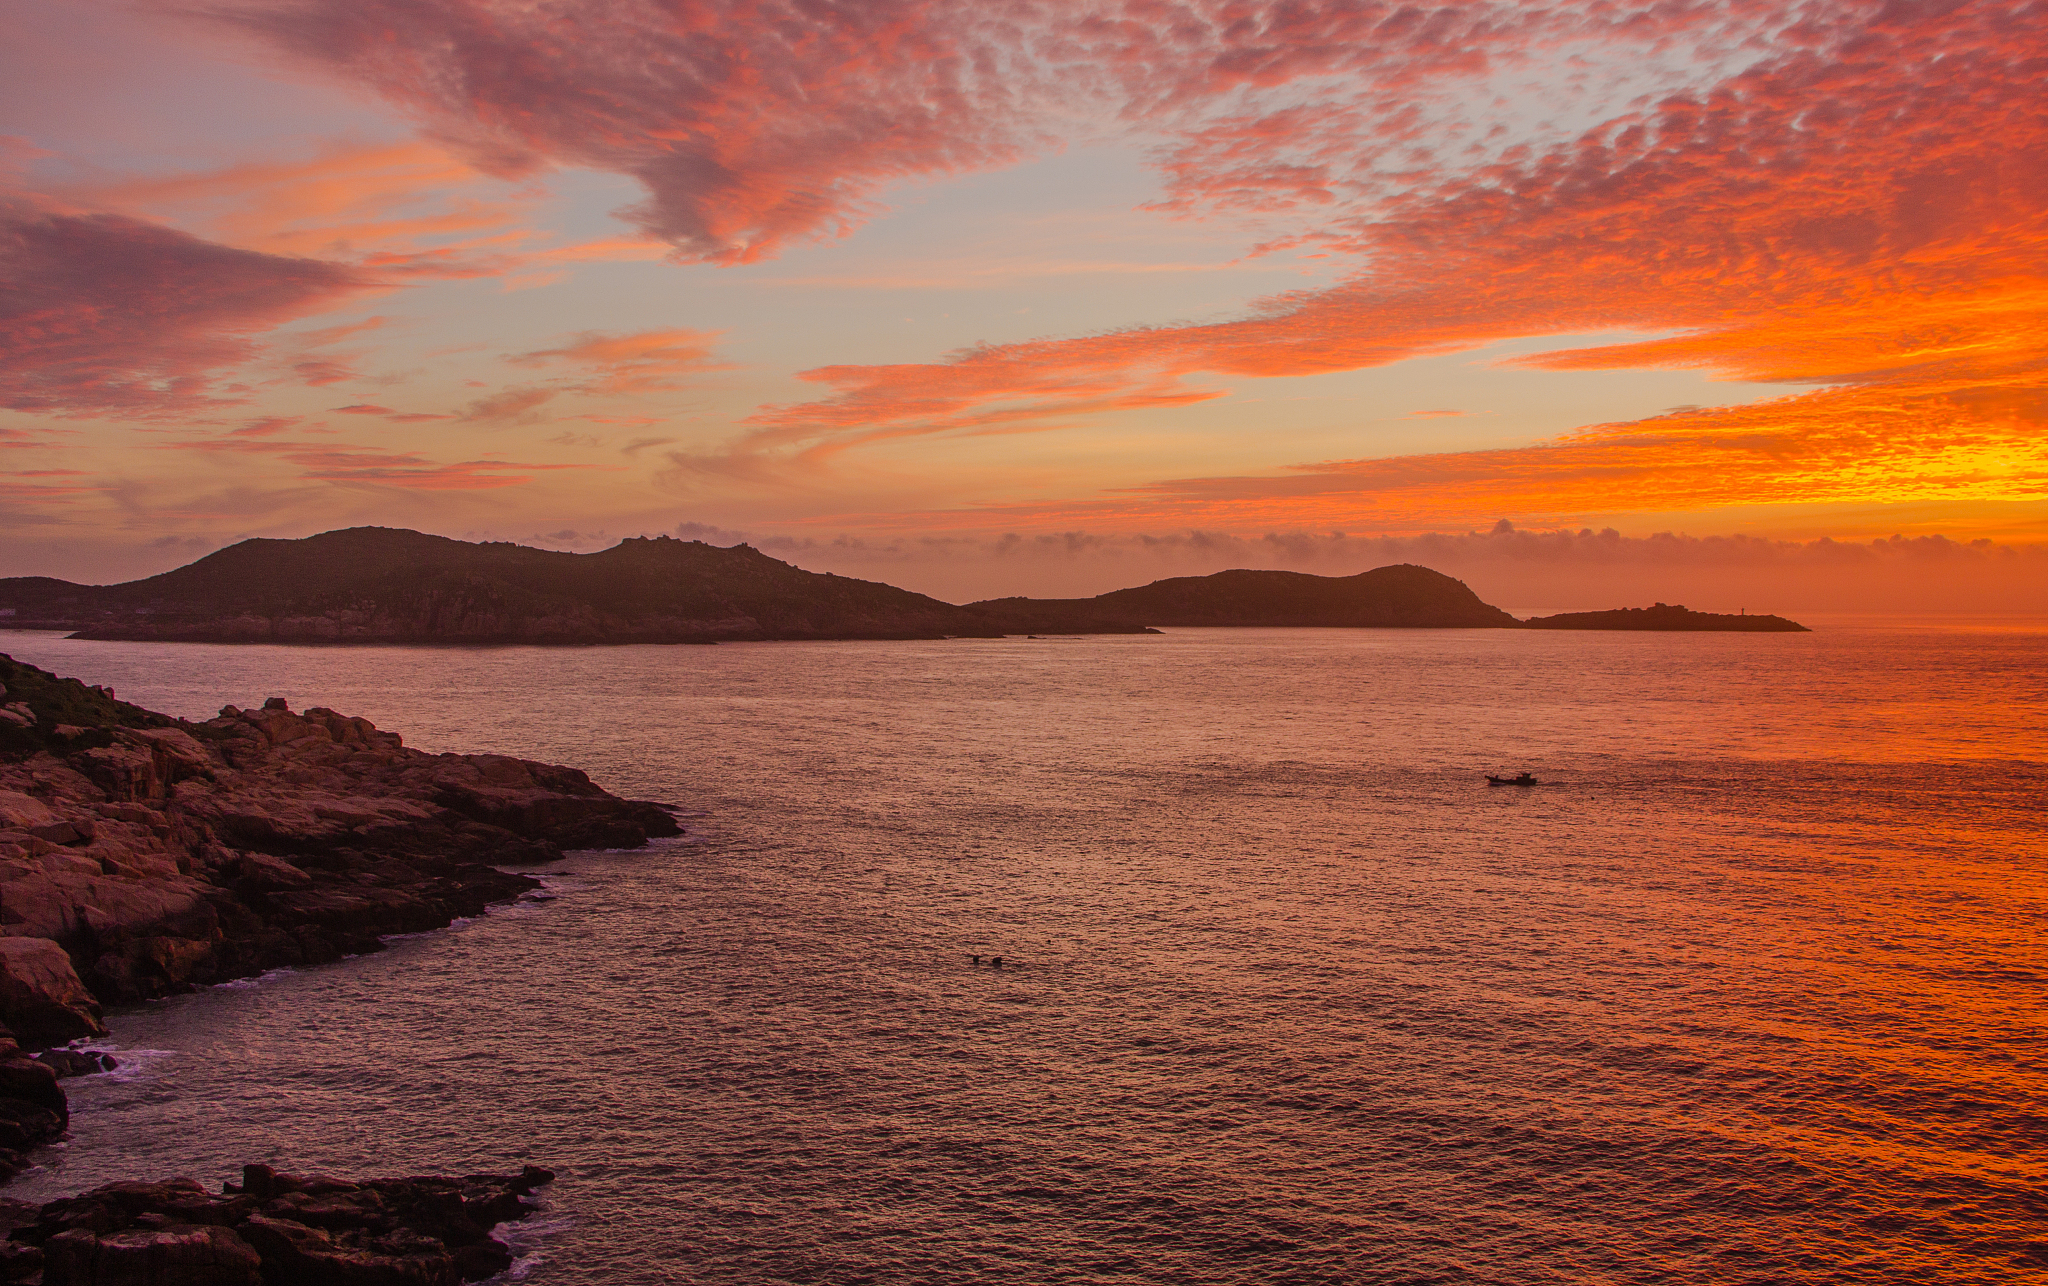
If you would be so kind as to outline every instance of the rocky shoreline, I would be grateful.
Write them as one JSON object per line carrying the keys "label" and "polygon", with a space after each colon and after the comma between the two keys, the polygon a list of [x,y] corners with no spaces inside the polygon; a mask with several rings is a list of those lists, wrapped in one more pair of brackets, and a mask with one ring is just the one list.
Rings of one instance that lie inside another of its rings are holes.
{"label": "rocky shoreline", "polygon": [[229,1183],[215,1196],[192,1179],[113,1184],[36,1208],[0,1202],[0,1222],[10,1237],[0,1244],[0,1283],[52,1286],[447,1286],[483,1280],[511,1268],[515,1257],[491,1230],[532,1213],[534,1191],[554,1178],[551,1172],[530,1166],[517,1175],[427,1176],[346,1181],[325,1176],[284,1174],[262,1165],[248,1165],[239,1184]]}
{"label": "rocky shoreline", "polygon": [[[495,755],[424,754],[362,719],[319,708],[294,713],[279,697],[197,723],[171,718],[0,654],[0,1181],[21,1171],[33,1149],[60,1138],[70,1119],[60,1077],[107,1070],[106,1057],[64,1046],[106,1033],[102,1010],[242,977],[380,950],[386,935],[431,930],[538,888],[540,881],[499,867],[552,861],[574,848],[634,848],[681,831],[668,806],[614,797],[574,769]],[[1,1201],[14,1232],[0,1247],[0,1283],[457,1283],[493,1275],[511,1260],[487,1230],[526,1211],[525,1199],[549,1174],[361,1181],[279,1175],[257,1165],[215,1198],[189,1179],[113,1185],[35,1209]]]}

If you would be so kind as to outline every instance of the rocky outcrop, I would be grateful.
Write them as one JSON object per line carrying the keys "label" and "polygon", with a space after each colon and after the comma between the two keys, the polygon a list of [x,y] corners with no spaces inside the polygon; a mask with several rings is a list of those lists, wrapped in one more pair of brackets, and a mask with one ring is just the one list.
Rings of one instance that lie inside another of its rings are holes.
{"label": "rocky outcrop", "polygon": [[17,1207],[12,1232],[0,1250],[0,1282],[72,1286],[453,1286],[494,1276],[512,1265],[513,1255],[491,1230],[532,1212],[534,1191],[553,1179],[552,1173],[529,1165],[520,1174],[376,1179],[353,1182],[323,1176],[283,1174],[263,1165],[250,1165],[239,1184],[227,1183],[216,1196],[190,1178],[113,1184],[32,1210]]}
{"label": "rocky outcrop", "polygon": [[0,1034],[0,1179],[11,1177],[25,1167],[27,1154],[33,1149],[58,1139],[70,1122],[67,1099],[58,1083],[59,1071],[48,1064],[28,1057],[13,1039]]}
{"label": "rocky outcrop", "polygon": [[79,979],[70,956],[52,939],[33,937],[0,937],[0,1014],[6,1015],[16,1030],[58,1041],[103,1034],[98,1001]]}
{"label": "rocky outcrop", "polygon": [[382,936],[436,928],[537,887],[537,881],[498,867],[551,860],[571,848],[633,848],[679,829],[663,806],[618,799],[576,770],[495,755],[424,754],[367,721],[320,708],[296,713],[276,698],[251,711],[229,706],[204,723],[181,723],[0,655],[0,700],[28,713],[0,730],[0,1019],[30,1048],[101,1033],[101,1005],[139,1001],[278,967],[313,964],[380,949]]}

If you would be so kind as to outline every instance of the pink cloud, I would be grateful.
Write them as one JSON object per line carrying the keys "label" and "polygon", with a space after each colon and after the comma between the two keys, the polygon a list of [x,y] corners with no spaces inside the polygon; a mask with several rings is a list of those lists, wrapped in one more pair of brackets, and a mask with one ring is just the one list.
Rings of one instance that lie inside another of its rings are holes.
{"label": "pink cloud", "polygon": [[365,403],[333,408],[334,413],[341,413],[370,416],[379,416],[395,423],[419,423],[455,419],[452,415],[435,413],[401,412],[385,406]]}
{"label": "pink cloud", "polygon": [[210,243],[178,231],[119,215],[73,213],[24,196],[0,198],[0,351],[0,406],[33,412],[141,416],[227,404],[210,387],[214,374],[256,356],[255,333],[345,300],[378,284],[354,268],[315,260],[268,255]]}
{"label": "pink cloud", "polygon": [[[1967,4],[1925,8],[1818,7],[1794,47],[1745,68],[1704,93],[1678,94],[1596,125],[1574,140],[1423,183],[1367,220],[1329,224],[1328,236],[1370,256],[1370,267],[1339,286],[1269,299],[1242,320],[968,349],[935,363],[826,367],[804,375],[836,391],[815,403],[763,408],[734,452],[796,466],[860,444],[913,435],[1056,427],[1098,412],[1216,396],[1199,378],[1301,375],[1347,370],[1519,336],[1621,328],[1680,332],[1666,340],[1529,357],[1525,364],[1561,369],[1694,365],[1742,379],[1833,385],[1808,397],[1592,429],[1537,449],[1317,465],[1275,476],[1169,482],[1130,496],[1213,517],[1276,522],[1287,504],[1315,522],[1341,516],[1341,505],[1400,503],[1408,522],[1470,518],[1474,507],[1537,514],[1737,503],[2034,494],[2048,470],[2048,269],[2048,106],[2035,90],[2048,13],[2027,5]],[[1247,138],[1270,141],[1291,127],[1262,118]]]}
{"label": "pink cloud", "polygon": [[[142,212],[175,220],[215,240],[266,253],[353,260],[389,278],[494,276],[516,261],[516,247],[537,235],[521,226],[538,194],[509,190],[432,143],[418,141],[395,145],[338,145],[307,159],[246,161],[218,168],[75,187],[66,194],[99,207]],[[343,334],[377,325],[376,320],[339,329]]]}
{"label": "pink cloud", "polygon": [[630,213],[636,224],[694,257],[741,262],[823,229],[851,227],[877,183],[912,175],[953,171],[1013,159],[1022,149],[993,109],[1010,99],[1003,76],[953,31],[970,11],[916,0],[881,0],[822,9],[776,0],[746,0],[698,9],[649,3],[563,5],[552,8],[406,0],[315,0],[245,9],[235,21],[373,88],[420,117],[484,171],[511,176],[558,161],[630,174],[646,186],[650,199]]}
{"label": "pink cloud", "polygon": [[602,395],[671,390],[681,387],[680,378],[691,373],[733,369],[713,356],[712,346],[721,333],[676,328],[621,335],[587,332],[574,336],[570,342],[554,348],[532,351],[507,358],[513,365],[536,367],[562,361],[579,364],[592,373],[589,379],[574,386],[575,391]]}
{"label": "pink cloud", "polygon": [[[1389,2],[1305,5],[1284,0],[1128,0],[977,4],[900,0],[821,5],[792,0],[728,0],[683,6],[648,0],[568,0],[545,7],[480,0],[255,0],[231,19],[297,56],[377,90],[482,171],[511,176],[562,163],[634,176],[649,195],[626,215],[685,257],[739,263],[772,254],[791,241],[849,230],[871,214],[876,191],[895,180],[996,166],[1102,128],[1079,122],[1088,115],[1161,140],[1159,162],[1170,183],[1169,208],[1323,205],[1383,188],[1392,169],[1414,170],[1425,137],[1463,148],[1473,131],[1459,113],[1472,83],[1547,44],[1608,42],[1660,52],[1682,33],[1693,58],[1708,61],[1799,18],[1761,0],[1667,0],[1629,5],[1456,0],[1423,10]],[[1314,82],[1315,104],[1276,106],[1266,100],[1300,82]]]}
{"label": "pink cloud", "polygon": [[472,401],[459,418],[466,421],[491,423],[523,422],[531,418],[538,408],[558,395],[559,390],[533,387],[511,388]]}
{"label": "pink cloud", "polygon": [[323,387],[361,377],[360,373],[343,363],[330,359],[309,359],[292,364],[292,370],[304,384],[310,387]]}
{"label": "pink cloud", "polygon": [[527,484],[537,472],[591,468],[582,464],[529,463],[487,460],[437,463],[417,453],[388,451],[345,444],[223,438],[199,438],[164,444],[167,449],[247,455],[276,459],[299,467],[304,478],[320,481],[434,491],[494,489]]}

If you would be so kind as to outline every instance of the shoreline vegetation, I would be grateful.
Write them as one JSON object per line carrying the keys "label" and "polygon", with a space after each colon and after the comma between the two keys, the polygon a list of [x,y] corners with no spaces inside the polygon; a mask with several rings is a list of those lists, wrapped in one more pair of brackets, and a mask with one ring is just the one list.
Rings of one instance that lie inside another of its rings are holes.
{"label": "shoreline vegetation", "polygon": [[1694,613],[1664,606],[1523,620],[1481,601],[1463,582],[1421,566],[1396,565],[1338,578],[1286,571],[1238,570],[1163,580],[1086,599],[1005,598],[955,605],[892,586],[794,567],[743,544],[725,548],[667,537],[631,538],[597,554],[562,553],[502,542],[472,543],[401,529],[365,527],[333,531],[297,540],[249,539],[161,575],[115,585],[90,586],[44,577],[0,578],[0,628],[65,630],[82,639],[170,642],[330,644],[708,644],[726,641],[994,638],[1024,634],[1148,634],[1164,628],[1211,626],[1804,632],[1805,627],[1780,617]]}
{"label": "shoreline vegetation", "polygon": [[[106,1034],[103,1008],[191,991],[205,985],[382,950],[385,935],[429,931],[540,888],[540,881],[498,867],[554,861],[568,849],[632,849],[681,832],[669,806],[611,796],[578,770],[497,755],[424,754],[365,720],[318,708],[294,713],[280,697],[199,722],[180,721],[0,654],[0,1181],[25,1169],[32,1151],[63,1136],[70,1110],[59,1077],[104,1071],[107,1059],[64,1046]],[[522,1175],[363,1181],[283,1176],[252,1166],[242,1186],[211,1198],[189,1180],[115,1185],[38,1209],[0,1201],[0,1282],[450,1283],[490,1277],[512,1261],[487,1230],[524,1212],[526,1195],[552,1176],[531,1168]]]}

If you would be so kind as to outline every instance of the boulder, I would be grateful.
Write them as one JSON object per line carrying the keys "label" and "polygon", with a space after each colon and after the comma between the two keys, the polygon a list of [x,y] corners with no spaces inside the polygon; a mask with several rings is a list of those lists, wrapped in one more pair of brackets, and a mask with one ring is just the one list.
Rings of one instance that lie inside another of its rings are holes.
{"label": "boulder", "polygon": [[43,1246],[45,1286],[262,1286],[261,1257],[234,1230],[219,1226],[171,1225],[159,1228],[141,1228],[101,1235],[80,1228],[51,1237]]}
{"label": "boulder", "polygon": [[252,889],[264,891],[303,888],[312,883],[312,878],[302,869],[286,860],[259,853],[245,852],[238,859],[237,870],[242,882]]}
{"label": "boulder", "polygon": [[33,1060],[50,1068],[57,1078],[62,1079],[103,1073],[117,1069],[120,1064],[114,1056],[96,1051],[64,1049],[51,1049],[36,1054]]}
{"label": "boulder", "polygon": [[[12,1040],[0,1044],[0,1100],[26,1105],[38,1113],[46,1112],[56,1115],[62,1123],[68,1123],[68,1101],[57,1083],[58,1073],[54,1067],[26,1056]],[[17,1119],[27,1115],[18,1107],[11,1111]],[[7,1109],[0,1109],[0,1115],[7,1115]]]}
{"label": "boulder", "polygon": [[[27,1153],[60,1137],[68,1123],[68,1107],[53,1068],[25,1057],[11,1035],[0,1029],[0,1180],[12,1176],[27,1166]],[[25,1223],[14,1203],[0,1203],[0,1219],[10,1228]],[[5,1281],[10,1260],[0,1256],[0,1281]]]}
{"label": "boulder", "polygon": [[344,1242],[324,1231],[288,1219],[258,1215],[241,1226],[252,1243],[260,1249],[262,1261],[279,1280],[315,1286],[457,1286],[459,1280],[453,1256],[442,1242],[401,1228]]}
{"label": "boulder", "polygon": [[31,1043],[63,1043],[79,1037],[105,1035],[99,1003],[80,980],[67,953],[55,942],[44,938],[0,937],[0,1021]]}
{"label": "boulder", "polygon": [[41,1248],[9,1242],[0,1242],[0,1282],[29,1284],[34,1283],[40,1284],[43,1280],[44,1257]]}
{"label": "boulder", "polygon": [[36,798],[15,790],[0,790],[0,828],[17,828],[29,831],[54,824],[60,819],[48,806]]}
{"label": "boulder", "polygon": [[12,1229],[10,1256],[0,1256],[0,1281],[8,1281],[11,1263],[31,1272],[36,1261],[46,1266],[47,1282],[212,1286],[450,1286],[487,1279],[512,1265],[511,1251],[487,1235],[491,1226],[531,1213],[531,1192],[552,1179],[551,1172],[528,1166],[519,1175],[430,1176],[353,1182],[327,1176],[280,1173],[265,1165],[245,1166],[243,1182],[212,1195],[189,1177],[153,1183],[119,1183],[46,1204]]}

